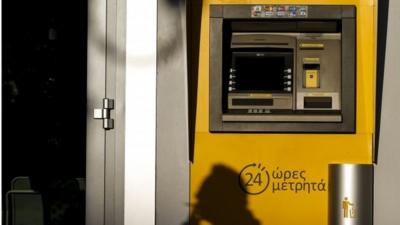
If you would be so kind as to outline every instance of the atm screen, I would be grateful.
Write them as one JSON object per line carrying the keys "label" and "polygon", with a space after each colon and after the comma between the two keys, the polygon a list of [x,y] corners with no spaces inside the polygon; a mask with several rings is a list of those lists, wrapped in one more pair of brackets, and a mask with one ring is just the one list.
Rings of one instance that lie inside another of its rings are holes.
{"label": "atm screen", "polygon": [[263,53],[243,53],[239,54],[234,54],[234,67],[236,71],[235,76],[235,83],[236,91],[245,91],[268,92],[279,92],[284,91],[284,80],[285,60],[285,56],[273,56],[269,55],[265,57]]}

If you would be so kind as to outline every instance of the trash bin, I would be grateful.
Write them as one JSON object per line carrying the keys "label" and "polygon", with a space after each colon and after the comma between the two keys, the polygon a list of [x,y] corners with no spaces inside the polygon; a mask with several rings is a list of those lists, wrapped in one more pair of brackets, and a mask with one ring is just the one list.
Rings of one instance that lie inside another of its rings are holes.
{"label": "trash bin", "polygon": [[328,215],[329,225],[373,225],[373,165],[367,164],[329,164],[329,184]]}

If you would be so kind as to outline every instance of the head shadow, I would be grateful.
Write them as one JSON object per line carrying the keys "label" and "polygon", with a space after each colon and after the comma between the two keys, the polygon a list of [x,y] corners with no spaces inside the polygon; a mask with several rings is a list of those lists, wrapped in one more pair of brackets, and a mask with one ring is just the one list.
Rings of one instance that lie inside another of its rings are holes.
{"label": "head shadow", "polygon": [[214,225],[230,225],[234,224],[239,225],[260,225],[261,223],[256,219],[248,208],[248,195],[242,191],[239,185],[240,180],[239,173],[234,170],[223,165],[214,166],[210,175],[205,179],[196,195],[196,202],[193,206],[189,220],[184,224],[197,225],[202,221],[206,221]]}

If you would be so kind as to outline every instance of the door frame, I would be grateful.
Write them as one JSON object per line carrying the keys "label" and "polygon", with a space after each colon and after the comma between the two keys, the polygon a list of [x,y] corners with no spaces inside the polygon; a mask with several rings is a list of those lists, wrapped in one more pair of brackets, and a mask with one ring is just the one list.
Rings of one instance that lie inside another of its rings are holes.
{"label": "door frame", "polygon": [[157,25],[157,102],[156,121],[157,125],[156,134],[156,169],[155,224],[160,225],[183,224],[189,219],[189,201],[190,165],[189,156],[190,142],[189,131],[192,127],[189,126],[189,84],[187,56],[187,29],[186,25],[187,21],[187,1],[183,0],[169,1],[171,0],[158,0]]}
{"label": "door frame", "polygon": [[[86,175],[87,179],[86,186],[86,225],[124,225],[124,151],[125,121],[125,64],[126,0],[88,0],[88,41],[87,58],[88,64],[87,77],[87,162]],[[114,120],[114,129],[108,130],[103,129],[102,121],[93,119],[94,108],[102,108],[103,98],[114,99],[114,108],[111,112],[111,116]]]}

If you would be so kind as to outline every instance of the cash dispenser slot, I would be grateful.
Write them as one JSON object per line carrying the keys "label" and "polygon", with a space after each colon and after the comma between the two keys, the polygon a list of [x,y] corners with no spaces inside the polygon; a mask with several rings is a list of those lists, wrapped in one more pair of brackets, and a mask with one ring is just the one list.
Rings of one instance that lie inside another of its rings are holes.
{"label": "cash dispenser slot", "polygon": [[304,97],[304,108],[316,108],[327,109],[331,109],[332,107],[332,97]]}
{"label": "cash dispenser slot", "polygon": [[235,98],[237,99],[232,99],[232,105],[237,106],[254,106],[252,105],[259,106],[272,106],[274,101],[273,100],[272,98],[259,98],[261,99],[253,98],[249,98],[245,99]]}

